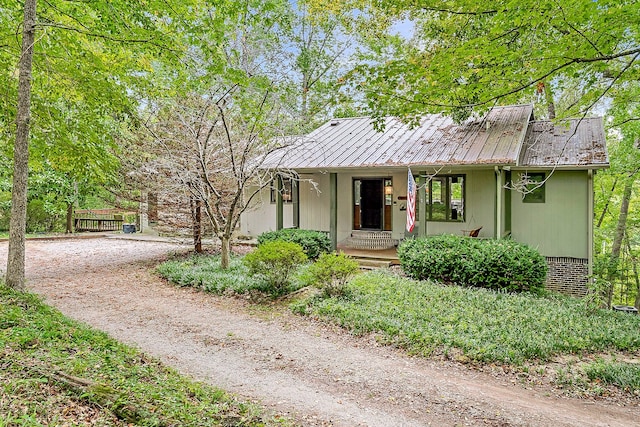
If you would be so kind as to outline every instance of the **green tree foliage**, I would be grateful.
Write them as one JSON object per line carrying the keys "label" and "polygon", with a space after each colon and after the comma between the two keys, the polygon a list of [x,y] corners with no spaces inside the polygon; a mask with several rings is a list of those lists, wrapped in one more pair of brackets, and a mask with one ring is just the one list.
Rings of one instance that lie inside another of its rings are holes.
{"label": "green tree foliage", "polygon": [[[113,2],[43,2],[35,15],[35,0],[23,3],[12,2],[0,8],[0,75],[6,84],[0,103],[0,148],[13,155],[15,167],[13,175],[11,224],[7,276],[9,284],[19,287],[24,280],[24,241],[27,194],[28,154],[32,154],[31,158],[47,164],[47,168],[66,175],[73,181],[83,179],[90,180],[113,171],[115,157],[105,154],[131,118],[136,116],[137,103],[131,95],[140,84],[152,60],[182,46],[173,39],[171,30],[178,14],[187,16],[190,2],[153,2],[144,4],[128,0],[117,0]],[[96,185],[105,183],[101,179]]]}
{"label": "green tree foliage", "polygon": [[300,0],[292,8],[284,36],[281,40],[292,76],[290,86],[291,102],[299,119],[291,134],[307,133],[316,128],[319,124],[344,111],[349,111],[354,115],[358,114],[357,102],[345,82],[344,76],[350,69],[352,61],[362,47],[356,41],[354,35],[347,34],[344,28],[344,18],[338,14],[311,12],[306,0]]}
{"label": "green tree foliage", "polygon": [[570,1],[544,0],[506,1],[482,3],[472,0],[430,0],[418,2],[406,0],[379,1],[359,0],[313,1],[316,8],[345,11],[358,8],[377,22],[388,23],[407,18],[415,28],[414,35],[409,39],[389,36],[387,32],[375,32],[375,24],[361,30],[384,62],[361,65],[354,75],[367,95],[370,107],[376,116],[395,115],[409,118],[428,112],[444,112],[462,120],[472,112],[483,112],[494,105],[518,102],[550,89],[557,94],[568,86],[579,92],[575,104],[566,105],[562,115],[581,116],[605,99],[614,105],[633,100],[631,93],[637,89],[640,72],[640,47],[639,42],[640,10],[635,0]]}

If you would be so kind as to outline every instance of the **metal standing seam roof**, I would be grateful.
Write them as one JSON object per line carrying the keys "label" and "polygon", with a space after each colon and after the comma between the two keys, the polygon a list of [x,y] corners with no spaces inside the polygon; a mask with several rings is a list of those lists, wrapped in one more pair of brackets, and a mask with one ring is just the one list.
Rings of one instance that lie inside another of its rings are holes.
{"label": "metal standing seam roof", "polygon": [[[537,145],[544,144],[546,140],[528,131],[533,109],[532,105],[494,107],[483,119],[470,120],[461,124],[455,124],[451,118],[440,115],[426,115],[414,129],[396,118],[384,118],[384,131],[375,131],[371,117],[333,119],[304,137],[296,139],[294,143],[271,154],[263,166],[287,169],[327,169],[414,166],[508,165],[515,166],[528,161],[533,166],[536,160],[531,157],[523,158],[521,153],[526,135],[531,135],[529,141],[538,141]],[[604,135],[602,131],[602,143],[604,148]],[[594,129],[592,133],[596,134],[598,130]]]}
{"label": "metal standing seam roof", "polygon": [[529,167],[578,167],[599,168],[608,167],[609,161],[606,145],[604,128],[602,118],[586,118],[582,119],[573,119],[555,124],[549,121],[532,121],[529,125],[518,166]]}

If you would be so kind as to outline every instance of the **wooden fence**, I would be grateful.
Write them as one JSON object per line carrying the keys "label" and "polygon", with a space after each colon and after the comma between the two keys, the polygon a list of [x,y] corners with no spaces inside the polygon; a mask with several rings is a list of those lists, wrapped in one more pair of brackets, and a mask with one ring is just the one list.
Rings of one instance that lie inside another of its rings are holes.
{"label": "wooden fence", "polygon": [[123,225],[127,216],[136,216],[137,212],[124,212],[119,210],[107,209],[100,210],[76,210],[74,213],[74,230],[80,232],[87,231],[91,232],[118,231],[122,230]]}

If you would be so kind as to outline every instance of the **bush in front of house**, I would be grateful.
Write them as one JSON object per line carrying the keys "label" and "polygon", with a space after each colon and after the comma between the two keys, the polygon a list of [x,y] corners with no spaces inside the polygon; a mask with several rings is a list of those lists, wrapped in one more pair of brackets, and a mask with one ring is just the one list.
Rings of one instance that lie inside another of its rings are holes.
{"label": "bush in front of house", "polygon": [[359,271],[359,267],[358,262],[351,257],[341,252],[342,253],[325,253],[321,254],[316,262],[309,266],[304,275],[303,281],[308,285],[316,287],[322,290],[326,296],[340,296],[345,294],[346,290],[346,285],[350,278]]}
{"label": "bush in front of house", "polygon": [[301,246],[309,259],[314,260],[318,258],[323,253],[329,253],[331,250],[331,242],[328,236],[324,233],[319,231],[298,229],[283,229],[281,230],[265,232],[258,236],[258,247],[265,243],[278,240],[296,243]]}
{"label": "bush in front of house", "polygon": [[398,255],[403,271],[413,278],[421,280],[429,279],[466,286],[480,287],[511,292],[527,292],[540,293],[544,290],[547,267],[544,257],[534,249],[512,240],[487,240],[451,235],[443,235],[414,239],[406,239],[398,248]]}
{"label": "bush in front of house", "polygon": [[290,284],[292,274],[297,268],[301,264],[307,261],[307,257],[300,245],[296,243],[277,240],[263,243],[254,251],[249,253],[244,257],[243,262],[248,269],[251,276],[262,276],[270,287],[273,294],[278,295],[285,293]]}

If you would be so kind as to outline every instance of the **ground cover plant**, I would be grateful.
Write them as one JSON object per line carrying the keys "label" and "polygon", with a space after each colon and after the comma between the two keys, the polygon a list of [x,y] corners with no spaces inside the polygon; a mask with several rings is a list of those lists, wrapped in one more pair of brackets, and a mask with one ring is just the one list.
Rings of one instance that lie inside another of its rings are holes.
{"label": "ground cover plant", "polygon": [[191,381],[143,354],[112,339],[102,332],[98,332],[66,318],[57,311],[43,304],[35,295],[16,293],[0,283],[0,415],[0,426],[84,425],[197,426],[225,425],[250,426],[283,425],[289,421],[264,416],[256,406],[239,401],[222,390]]}
{"label": "ground cover plant", "polygon": [[167,261],[157,266],[156,272],[171,282],[180,286],[187,286],[197,288],[215,294],[248,294],[257,293],[269,296],[279,296],[284,292],[294,291],[306,285],[300,281],[298,272],[302,273],[308,268],[307,264],[297,265],[297,270],[291,273],[290,280],[286,286],[281,289],[275,287],[264,276],[251,274],[249,266],[243,261],[245,257],[235,256],[230,257],[230,265],[228,269],[222,269],[220,265],[220,255],[193,255],[186,258],[182,257]]}
{"label": "ground cover plant", "polygon": [[402,268],[410,277],[420,280],[429,279],[466,286],[481,287],[512,292],[519,291],[526,291],[539,293],[543,291],[547,270],[546,261],[536,250],[512,240],[476,239],[452,235],[441,235],[415,239],[405,239],[397,249]]}
{"label": "ground cover plant", "polygon": [[636,364],[613,361],[607,361],[600,358],[593,363],[588,364],[585,368],[585,372],[589,379],[594,380],[601,381],[606,384],[614,385],[637,395],[640,391],[640,367]]}
{"label": "ground cover plant", "polygon": [[[591,308],[584,300],[553,294],[539,296],[528,293],[512,293],[445,285],[430,281],[417,281],[383,270],[356,275],[336,293],[326,292],[296,300],[289,306],[294,312],[338,324],[357,335],[373,334],[382,342],[401,347],[414,354],[448,358],[480,366],[508,365],[527,372],[546,371],[548,365],[559,372],[545,372],[562,389],[583,388],[585,382],[592,381],[593,387],[589,393],[599,393],[599,384],[610,384],[633,393],[640,378],[640,370],[636,366],[603,359],[596,363],[590,363],[602,354],[620,355],[637,353],[640,349],[640,316]],[[177,262],[172,260],[160,267],[171,265],[173,279],[167,274],[168,279],[178,281],[187,276],[196,285],[223,293],[225,287],[206,283],[217,280],[215,274],[207,275],[206,270],[219,268],[219,263],[204,256]],[[300,266],[293,283],[297,288],[308,285],[315,264]],[[236,265],[240,265],[233,283],[243,283],[251,280],[245,267],[235,258]],[[562,362],[558,365],[555,360],[566,356],[585,360],[570,366]]]}
{"label": "ground cover plant", "polygon": [[537,297],[529,294],[513,294],[485,290],[442,285],[428,281],[417,281],[381,272],[374,272],[356,276],[350,283],[350,298],[313,298],[293,306],[298,313],[311,314],[339,324],[357,334],[377,333],[383,341],[403,347],[415,354],[428,355],[438,352],[461,352],[465,359],[488,363],[497,362],[518,365],[531,360],[545,361],[558,354],[575,354],[610,350],[621,351],[637,351],[640,347],[640,317],[603,310],[589,314],[581,300],[562,296]]}
{"label": "ground cover plant", "polygon": [[186,258],[178,258],[167,261],[157,266],[156,271],[166,279],[180,286],[186,286],[198,288],[210,293],[219,294],[230,292],[240,294],[244,294],[254,290],[261,290],[265,285],[259,278],[250,276],[248,268],[242,261],[242,257],[234,256],[230,257],[230,264],[228,269],[220,268],[220,255],[193,255]]}

